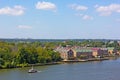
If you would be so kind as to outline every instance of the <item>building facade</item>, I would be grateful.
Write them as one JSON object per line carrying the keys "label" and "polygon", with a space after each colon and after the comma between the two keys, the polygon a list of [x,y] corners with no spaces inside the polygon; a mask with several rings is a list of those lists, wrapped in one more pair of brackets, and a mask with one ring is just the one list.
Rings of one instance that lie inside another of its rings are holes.
{"label": "building facade", "polygon": [[71,47],[58,47],[54,50],[60,53],[62,59],[63,58],[65,60],[70,60],[77,59],[83,57],[88,58],[92,58],[95,57],[93,58],[102,57],[106,57],[110,55],[111,54],[115,54],[116,52],[115,48],[105,48],[91,47],[84,47],[75,46]]}

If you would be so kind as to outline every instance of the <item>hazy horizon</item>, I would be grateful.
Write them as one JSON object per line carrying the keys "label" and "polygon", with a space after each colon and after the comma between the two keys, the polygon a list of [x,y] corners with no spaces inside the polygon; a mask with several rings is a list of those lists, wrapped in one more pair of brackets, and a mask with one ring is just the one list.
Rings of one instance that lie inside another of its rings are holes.
{"label": "hazy horizon", "polygon": [[7,40],[8,39],[13,40],[17,39],[15,40],[120,40],[120,39],[108,39],[102,38],[104,39],[100,38],[102,39],[96,38],[84,38],[80,39],[76,38],[50,38],[52,39],[48,38],[0,38],[0,40],[5,40],[3,39]]}

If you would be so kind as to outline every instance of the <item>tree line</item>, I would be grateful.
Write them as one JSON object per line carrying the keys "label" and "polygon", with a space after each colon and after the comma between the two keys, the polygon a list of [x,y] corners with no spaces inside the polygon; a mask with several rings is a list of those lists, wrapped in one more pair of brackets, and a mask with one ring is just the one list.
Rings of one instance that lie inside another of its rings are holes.
{"label": "tree line", "polygon": [[0,68],[8,68],[17,67],[28,66],[26,65],[30,64],[45,63],[56,62],[61,60],[60,55],[57,51],[56,53],[53,49],[55,47],[51,44],[49,43],[42,44],[39,42],[34,42],[30,43],[28,42],[18,42],[14,43],[4,42],[0,42]]}
{"label": "tree line", "polygon": [[68,41],[63,41],[47,42],[38,42],[40,41],[32,42],[26,41],[20,42],[22,41],[16,42],[12,42],[0,41],[0,68],[5,68],[18,67],[27,66],[28,64],[32,64],[47,63],[60,61],[62,60],[60,56],[60,53],[54,51],[54,49],[58,46],[66,47],[67,46],[73,46],[90,47],[114,47],[118,50],[120,50],[120,46],[118,42],[116,41],[110,42],[112,41],[105,41],[107,42],[102,41],[98,41],[88,40],[80,41],[66,40]]}

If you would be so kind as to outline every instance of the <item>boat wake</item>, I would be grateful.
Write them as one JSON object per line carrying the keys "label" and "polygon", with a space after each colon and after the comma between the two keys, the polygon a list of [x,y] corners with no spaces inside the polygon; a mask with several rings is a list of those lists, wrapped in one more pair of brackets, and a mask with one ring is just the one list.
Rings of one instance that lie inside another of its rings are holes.
{"label": "boat wake", "polygon": [[41,72],[43,71],[36,71],[40,73]]}

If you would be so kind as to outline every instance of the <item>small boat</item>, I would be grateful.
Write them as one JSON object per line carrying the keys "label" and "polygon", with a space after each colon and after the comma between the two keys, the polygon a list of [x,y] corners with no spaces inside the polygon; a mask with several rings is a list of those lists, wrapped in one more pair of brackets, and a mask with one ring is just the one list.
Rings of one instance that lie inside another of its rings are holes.
{"label": "small boat", "polygon": [[38,71],[34,69],[33,70],[33,66],[31,69],[29,69],[28,73],[36,73]]}

